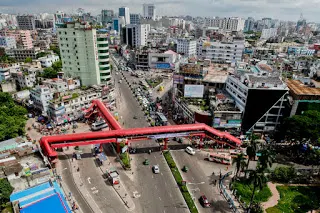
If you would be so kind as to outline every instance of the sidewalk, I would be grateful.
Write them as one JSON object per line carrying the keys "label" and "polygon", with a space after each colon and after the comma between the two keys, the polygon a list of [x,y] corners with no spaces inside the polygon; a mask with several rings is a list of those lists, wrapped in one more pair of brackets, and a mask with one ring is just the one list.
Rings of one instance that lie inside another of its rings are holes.
{"label": "sidewalk", "polygon": [[[68,161],[73,177],[74,182],[78,190],[84,199],[90,207],[94,213],[102,213],[100,209],[94,201],[93,199],[85,187],[84,188],[83,182],[81,178],[80,173],[76,171],[78,167],[78,162],[75,160],[71,161],[69,158]],[[61,163],[58,163],[57,168],[57,173],[60,174],[62,173]],[[66,155],[71,154],[73,153],[72,149],[68,149],[70,150],[64,150],[64,154]],[[65,182],[61,181],[63,186],[66,188],[69,188],[63,183]]]}

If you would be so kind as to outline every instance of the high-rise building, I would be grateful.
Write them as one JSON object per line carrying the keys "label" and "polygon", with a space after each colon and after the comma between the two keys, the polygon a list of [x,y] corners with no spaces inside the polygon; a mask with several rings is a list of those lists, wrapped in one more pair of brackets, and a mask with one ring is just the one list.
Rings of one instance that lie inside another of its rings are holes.
{"label": "high-rise building", "polygon": [[208,27],[218,27],[221,29],[229,31],[242,31],[244,28],[245,20],[241,18],[236,17],[222,18],[216,17],[212,19],[206,19],[205,22],[205,26]]}
{"label": "high-rise building", "polygon": [[16,17],[19,29],[24,30],[35,30],[35,17],[32,15],[20,15]]}
{"label": "high-rise building", "polygon": [[261,35],[261,37],[259,38],[263,39],[267,39],[277,36],[278,28],[270,28],[268,29],[263,29]]}
{"label": "high-rise building", "polygon": [[101,20],[104,25],[108,23],[112,23],[112,18],[114,18],[114,11],[112,10],[102,10],[101,13]]}
{"label": "high-rise building", "polygon": [[130,24],[130,17],[129,8],[127,7],[123,7],[119,8],[119,17],[124,17],[125,21],[126,26],[128,24]]}
{"label": "high-rise building", "polygon": [[140,14],[130,14],[130,24],[140,24]]}
{"label": "high-rise building", "polygon": [[247,17],[249,18],[245,20],[244,32],[252,31],[254,27],[254,22],[255,22],[253,18],[251,17]]}
{"label": "high-rise building", "polygon": [[120,33],[122,28],[125,24],[125,22],[124,17],[120,16],[122,17],[113,18],[112,21],[112,30],[114,30]]}
{"label": "high-rise building", "polygon": [[224,63],[234,63],[238,61],[239,62],[241,61],[243,52],[245,47],[245,42],[242,38],[238,40],[234,40],[233,42],[222,42],[216,41],[212,42],[206,41],[199,41],[197,47],[197,54],[199,58],[208,59],[209,59],[213,62]]}
{"label": "high-rise building", "polygon": [[270,18],[262,18],[263,29],[267,29],[271,28],[272,24],[272,19]]}
{"label": "high-rise building", "polygon": [[155,5],[153,4],[143,4],[143,18],[148,19],[150,19],[155,20],[156,16]]}
{"label": "high-rise building", "polygon": [[81,84],[87,86],[91,85],[108,84],[111,78],[110,70],[108,41],[106,35],[102,34],[97,34],[96,29],[85,23],[77,23],[71,23],[59,25],[57,30],[62,63],[64,75],[66,77],[80,78]]}
{"label": "high-rise building", "polygon": [[297,32],[298,31],[302,28],[306,26],[307,22],[306,24],[306,18],[305,20],[302,13],[300,16],[300,18],[297,23],[296,28]]}
{"label": "high-rise building", "polygon": [[126,25],[126,27],[122,29],[122,42],[134,48],[146,45],[148,34],[150,30],[150,25],[148,24],[141,24],[137,25],[131,24],[130,25]]}
{"label": "high-rise building", "polygon": [[183,39],[178,39],[177,42],[177,53],[182,54],[187,57],[191,57],[196,55],[196,50],[197,44],[196,40],[193,40],[185,38]]}

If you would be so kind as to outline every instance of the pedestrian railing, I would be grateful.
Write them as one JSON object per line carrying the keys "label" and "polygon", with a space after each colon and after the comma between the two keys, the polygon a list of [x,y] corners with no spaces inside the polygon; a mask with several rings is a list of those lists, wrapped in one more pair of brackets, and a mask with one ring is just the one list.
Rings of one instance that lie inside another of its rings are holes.
{"label": "pedestrian railing", "polygon": [[226,187],[224,183],[225,179],[225,178],[229,177],[232,173],[232,171],[229,172],[222,176],[219,182],[220,193],[224,196],[227,201],[229,205],[230,209],[232,209],[232,211],[236,213],[240,213],[240,212],[235,204],[233,199],[230,193],[229,195],[227,191],[226,192]]}

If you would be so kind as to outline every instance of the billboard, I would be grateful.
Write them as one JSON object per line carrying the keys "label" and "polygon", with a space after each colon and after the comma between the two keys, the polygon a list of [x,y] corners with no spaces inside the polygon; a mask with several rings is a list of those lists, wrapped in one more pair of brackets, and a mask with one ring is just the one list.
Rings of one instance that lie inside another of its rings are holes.
{"label": "billboard", "polygon": [[203,98],[204,89],[204,85],[185,85],[184,90],[184,97],[191,98]]}
{"label": "billboard", "polygon": [[183,84],[184,80],[184,76],[180,75],[173,75],[173,83],[176,84]]}
{"label": "billboard", "polygon": [[156,66],[157,69],[170,69],[171,67],[170,63],[157,63]]}

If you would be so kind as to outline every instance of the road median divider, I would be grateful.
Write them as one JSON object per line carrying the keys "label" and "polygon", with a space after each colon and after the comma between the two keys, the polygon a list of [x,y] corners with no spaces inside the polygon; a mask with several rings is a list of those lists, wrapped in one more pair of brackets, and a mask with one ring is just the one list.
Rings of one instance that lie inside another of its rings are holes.
{"label": "road median divider", "polygon": [[192,197],[188,190],[187,186],[186,186],[180,173],[178,168],[177,168],[176,164],[169,151],[164,151],[163,154],[168,164],[173,175],[186,202],[191,213],[198,213],[196,206]]}

